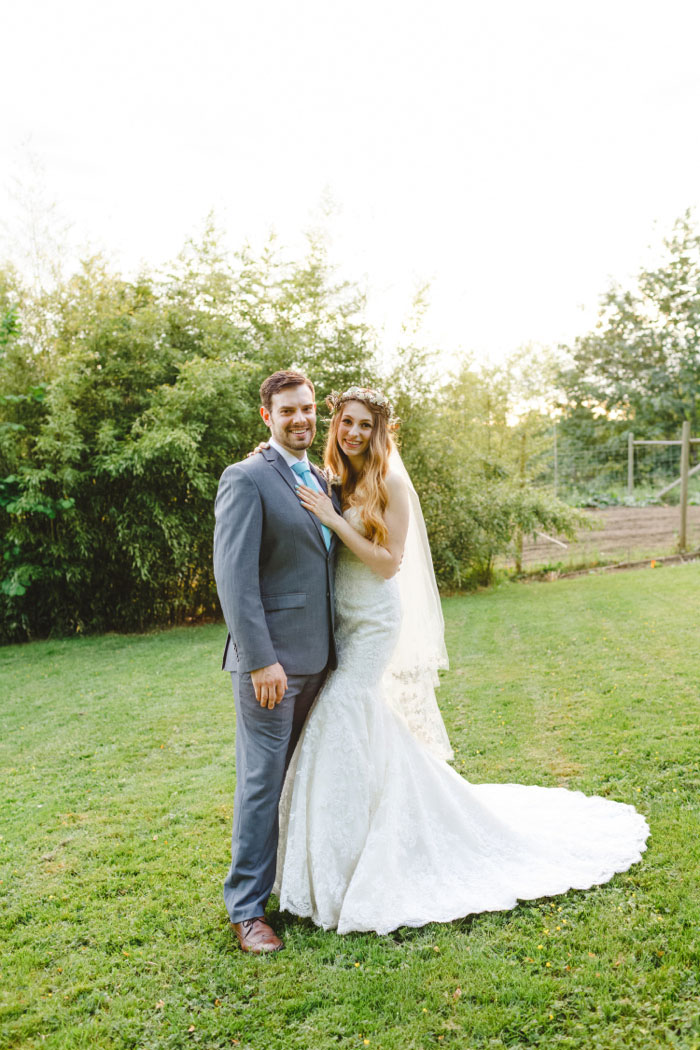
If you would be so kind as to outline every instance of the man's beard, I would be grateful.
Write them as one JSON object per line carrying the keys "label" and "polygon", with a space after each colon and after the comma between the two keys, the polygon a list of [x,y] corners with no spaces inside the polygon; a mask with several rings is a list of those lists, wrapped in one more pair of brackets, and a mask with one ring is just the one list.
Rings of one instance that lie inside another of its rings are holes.
{"label": "man's beard", "polygon": [[278,433],[273,435],[279,443],[293,451],[298,451],[308,448],[314,440],[316,430],[315,426],[310,425],[300,432],[296,433],[290,429],[283,428],[279,428]]}

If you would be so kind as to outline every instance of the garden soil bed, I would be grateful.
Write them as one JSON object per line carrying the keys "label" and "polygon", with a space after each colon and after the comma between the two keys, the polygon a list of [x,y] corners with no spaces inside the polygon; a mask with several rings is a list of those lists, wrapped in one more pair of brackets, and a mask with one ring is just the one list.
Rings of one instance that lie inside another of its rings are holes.
{"label": "garden soil bed", "polygon": [[[566,549],[539,536],[535,541],[526,536],[523,548],[523,567],[531,568],[548,565],[574,568],[579,565],[616,561],[633,561],[673,554],[677,549],[680,512],[678,506],[652,507],[615,507],[583,511],[594,523],[591,531],[581,530],[573,543],[557,537],[567,544]],[[687,546],[690,551],[700,547],[700,506],[690,506],[688,510]]]}

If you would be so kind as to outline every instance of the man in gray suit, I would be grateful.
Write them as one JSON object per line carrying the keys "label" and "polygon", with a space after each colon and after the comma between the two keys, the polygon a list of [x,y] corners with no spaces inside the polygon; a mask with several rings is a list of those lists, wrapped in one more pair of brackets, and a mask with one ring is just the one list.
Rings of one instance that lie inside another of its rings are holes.
{"label": "man in gray suit", "polygon": [[309,464],[306,452],[317,430],[314,385],[301,372],[283,371],[266,378],[261,387],[261,417],[270,430],[269,448],[226,469],[221,477],[215,507],[214,568],[219,598],[229,632],[222,667],[231,672],[237,719],[236,768],[231,868],[224,884],[224,901],[242,950],[257,953],[278,950],[284,946],[263,917],[274,882],[278,839],[278,806],[286,769],[313,701],[329,669],[336,666],[333,626],[333,575],[336,536],[300,505],[295,489],[299,482],[326,491],[323,475]]}

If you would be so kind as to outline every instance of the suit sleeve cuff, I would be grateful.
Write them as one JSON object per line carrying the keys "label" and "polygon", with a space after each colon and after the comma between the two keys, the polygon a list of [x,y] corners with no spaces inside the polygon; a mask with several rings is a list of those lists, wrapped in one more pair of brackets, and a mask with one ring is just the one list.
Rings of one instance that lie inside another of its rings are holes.
{"label": "suit sleeve cuff", "polygon": [[241,651],[239,647],[238,661],[240,670],[244,672],[248,672],[272,665],[277,662],[277,657],[274,649],[268,648],[251,651]]}

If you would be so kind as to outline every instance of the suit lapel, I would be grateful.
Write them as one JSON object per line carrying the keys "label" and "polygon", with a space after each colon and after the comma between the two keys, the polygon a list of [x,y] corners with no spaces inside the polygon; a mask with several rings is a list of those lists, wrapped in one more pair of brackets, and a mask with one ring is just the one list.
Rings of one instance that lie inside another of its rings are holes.
{"label": "suit lapel", "polygon": [[[298,478],[283,458],[274,448],[260,450],[266,461],[272,465],[289,486],[297,501],[296,486]],[[321,523],[317,517],[309,511],[305,511],[306,516],[311,520],[323,546],[324,553],[328,551],[323,535]],[[311,465],[312,472],[324,492],[326,491],[325,481],[319,476],[319,472]],[[332,532],[331,550],[333,545],[334,532]]]}
{"label": "suit lapel", "polygon": [[[312,464],[310,464],[313,473],[323,492],[327,495],[329,487],[321,471]],[[330,486],[330,497],[336,511],[342,515],[342,509],[338,494],[333,486]],[[329,552],[333,550],[335,546],[339,541],[334,530],[331,530],[331,538],[330,547],[327,548]],[[318,522],[320,529],[320,523],[314,515],[315,522]],[[320,530],[322,539],[323,535],[322,530]],[[325,547],[325,539],[324,541],[324,549]]]}
{"label": "suit lapel", "polygon": [[271,464],[290,488],[292,492],[296,495],[296,479],[294,473],[277,451],[271,448],[261,450],[261,453],[267,462]]}
{"label": "suit lapel", "polygon": [[[309,513],[317,530],[323,545],[324,552],[329,552],[332,547],[332,542],[334,534],[331,529],[331,544],[327,548],[323,533],[322,524],[315,514]],[[316,467],[309,463],[313,475],[322,492],[326,494],[327,490],[325,480]]]}

